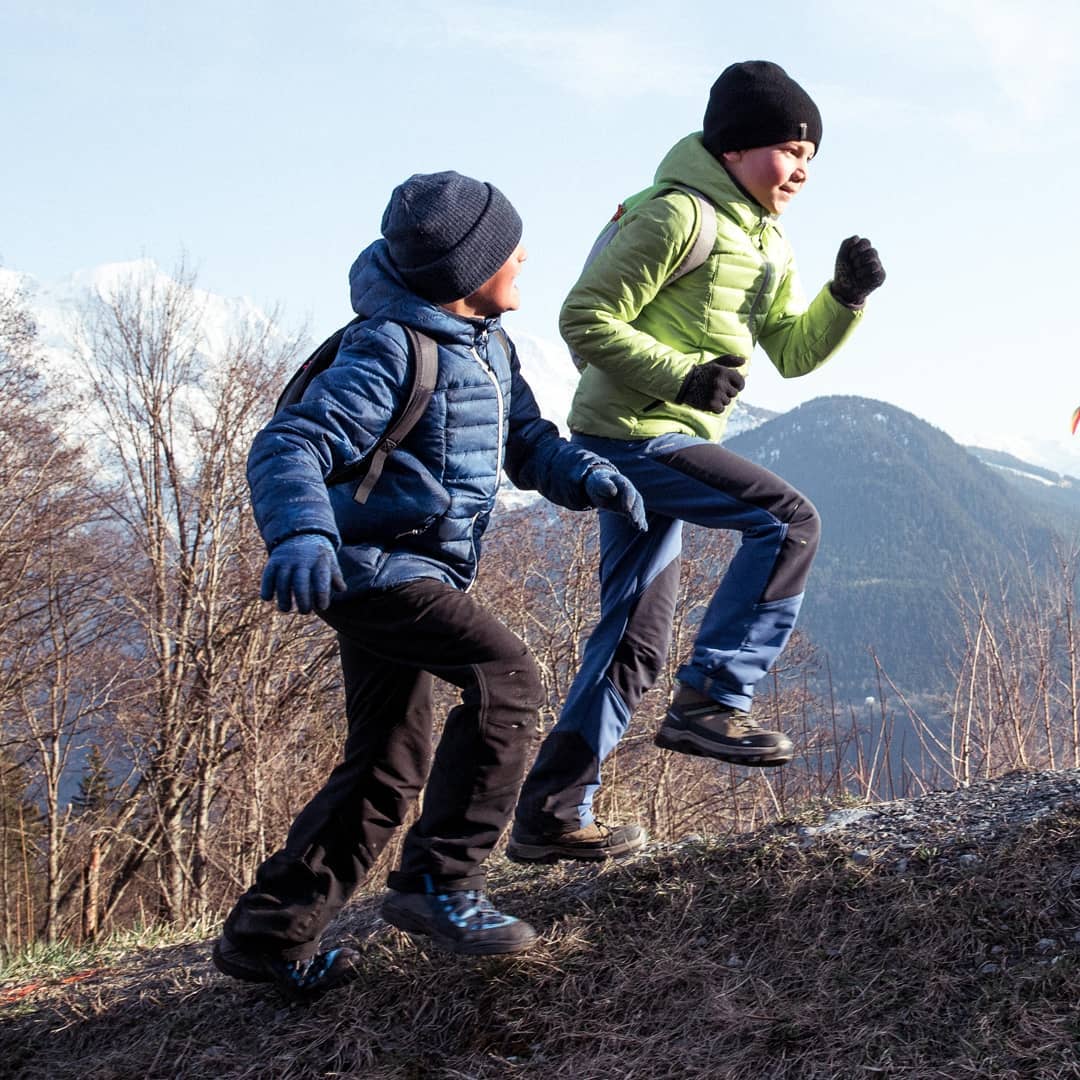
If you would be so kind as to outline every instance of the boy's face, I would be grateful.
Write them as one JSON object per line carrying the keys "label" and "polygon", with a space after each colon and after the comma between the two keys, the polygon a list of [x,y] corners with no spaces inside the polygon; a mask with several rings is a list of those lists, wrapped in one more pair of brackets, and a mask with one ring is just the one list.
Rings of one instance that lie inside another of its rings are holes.
{"label": "boy's face", "polygon": [[792,140],[774,145],[736,151],[726,151],[723,155],[724,163],[729,171],[760,205],[772,214],[780,215],[807,180],[809,162],[814,154],[815,148],[813,142]]}
{"label": "boy's face", "polygon": [[473,293],[463,299],[442,306],[455,313],[471,317],[495,317],[505,312],[518,309],[520,305],[520,297],[516,282],[522,264],[528,256],[524,246],[519,244],[515,251],[499,269]]}

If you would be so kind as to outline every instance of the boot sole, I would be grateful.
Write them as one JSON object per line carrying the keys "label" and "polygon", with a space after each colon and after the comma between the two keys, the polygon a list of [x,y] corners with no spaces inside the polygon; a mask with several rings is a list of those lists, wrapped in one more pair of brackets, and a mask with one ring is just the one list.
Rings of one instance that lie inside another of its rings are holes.
{"label": "boot sole", "polygon": [[446,951],[464,955],[511,955],[523,952],[533,947],[538,939],[536,935],[516,942],[483,942],[465,943],[435,932],[421,920],[414,919],[405,913],[394,913],[390,915],[384,910],[380,916],[390,925],[412,937],[418,937]]}
{"label": "boot sole", "polygon": [[510,861],[521,864],[553,864],[561,860],[594,862],[623,857],[641,849],[647,841],[643,838],[636,842],[630,841],[608,847],[588,849],[577,847],[565,847],[554,843],[548,844],[530,844],[512,841],[507,845],[506,856]]}
{"label": "boot sole", "polygon": [[749,748],[744,751],[734,748],[719,749],[716,744],[699,738],[690,732],[681,732],[676,735],[669,735],[662,730],[654,737],[654,744],[661,748],[689,755],[711,758],[733,764],[755,767],[778,767],[789,763],[794,756],[792,748],[778,748],[773,751]]}

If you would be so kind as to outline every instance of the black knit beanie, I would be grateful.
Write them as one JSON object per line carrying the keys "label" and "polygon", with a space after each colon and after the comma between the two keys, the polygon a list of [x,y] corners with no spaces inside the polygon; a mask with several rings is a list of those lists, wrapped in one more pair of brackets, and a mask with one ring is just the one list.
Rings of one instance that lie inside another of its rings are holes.
{"label": "black knit beanie", "polygon": [[806,92],[777,64],[767,61],[748,61],[731,65],[723,71],[712,86],[703,122],[703,143],[713,156],[719,158],[723,152],[775,145],[790,140],[807,140],[814,144],[815,152],[821,147],[822,123],[818,108]]}
{"label": "black knit beanie", "polygon": [[445,303],[468,296],[492,276],[516,250],[522,234],[522,222],[516,210],[495,186],[451,171],[414,175],[394,189],[382,219],[381,228],[391,259],[411,289],[432,303]]}

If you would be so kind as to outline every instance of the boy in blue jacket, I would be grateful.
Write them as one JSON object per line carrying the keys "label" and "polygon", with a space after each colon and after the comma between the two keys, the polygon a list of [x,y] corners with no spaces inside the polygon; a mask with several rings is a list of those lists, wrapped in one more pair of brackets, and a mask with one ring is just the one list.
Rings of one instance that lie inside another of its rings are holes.
{"label": "boy in blue jacket", "polygon": [[[497,911],[485,896],[482,865],[510,818],[535,733],[543,688],[528,648],[469,594],[502,468],[519,488],[535,489],[562,507],[613,509],[645,527],[640,495],[607,461],[566,441],[540,413],[498,316],[520,305],[516,279],[525,257],[520,216],[497,188],[454,172],[413,176],[395,189],[382,220],[382,237],[360,254],[350,271],[352,306],[361,319],[347,330],[334,364],[313,380],[301,401],[279,412],[254,440],[247,467],[255,517],[269,553],[260,594],[283,610],[316,611],[338,634],[349,726],[342,761],[295,819],[283,848],[266,859],[228,917],[212,955],[219,970],[244,981],[275,983],[291,997],[310,997],[348,978],[358,957],[350,948],[319,949],[319,937],[366,874],[426,783],[422,814],[409,831],[381,913],[390,924],[461,954],[515,953],[530,947],[537,935],[527,923]],[[368,499],[355,500],[360,478],[334,483],[334,473],[366,457],[409,392],[410,357],[404,324],[438,342],[438,379],[426,411],[388,460]],[[439,747],[432,751],[432,676],[461,688],[460,703],[448,714]]]}

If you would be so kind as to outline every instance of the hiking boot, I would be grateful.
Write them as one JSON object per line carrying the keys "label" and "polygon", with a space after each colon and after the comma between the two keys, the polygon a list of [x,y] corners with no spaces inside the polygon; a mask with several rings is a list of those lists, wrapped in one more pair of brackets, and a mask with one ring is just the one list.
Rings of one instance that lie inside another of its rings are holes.
{"label": "hiking boot", "polygon": [[284,995],[293,1000],[310,1000],[354,977],[359,954],[350,948],[339,947],[318,954],[308,960],[288,961],[271,953],[246,952],[239,949],[223,934],[215,944],[212,951],[212,961],[219,971],[236,979],[247,982],[275,984]]}
{"label": "hiking boot", "polygon": [[466,890],[426,893],[391,890],[384,900],[381,909],[382,918],[393,926],[410,934],[429,936],[434,944],[453,952],[471,955],[512,954],[531,948],[537,939],[536,933],[528,923],[497,911],[481,890]]}
{"label": "hiking boot", "polygon": [[645,830],[637,824],[611,826],[596,821],[576,830],[553,834],[531,834],[515,824],[506,851],[507,857],[515,863],[554,863],[562,859],[594,861],[623,857],[643,847],[647,838]]}
{"label": "hiking boot", "polygon": [[761,767],[779,766],[791,761],[793,754],[793,744],[786,734],[763,729],[744,711],[721,704],[687,687],[679,688],[653,741],[658,747],[687,754],[709,757],[736,764]]}

